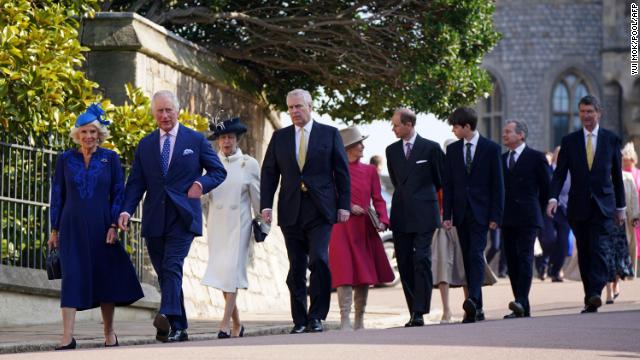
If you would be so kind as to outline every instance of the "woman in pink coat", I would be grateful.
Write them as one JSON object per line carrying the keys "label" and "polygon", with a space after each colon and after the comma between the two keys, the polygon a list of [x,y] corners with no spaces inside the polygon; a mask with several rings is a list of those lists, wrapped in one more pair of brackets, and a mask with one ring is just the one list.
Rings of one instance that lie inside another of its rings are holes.
{"label": "woman in pink coat", "polygon": [[[344,223],[338,223],[333,226],[329,247],[329,264],[332,276],[332,287],[337,288],[341,319],[341,330],[351,330],[352,326],[349,318],[352,302],[355,304],[355,318],[353,329],[363,329],[363,317],[367,300],[369,286],[393,281],[394,276],[389,263],[378,231],[384,231],[388,226],[389,222],[385,202],[382,197],[380,180],[375,166],[361,163],[364,148],[363,141],[367,137],[361,135],[358,129],[354,127],[339,130],[348,156],[351,187],[351,215],[348,221]],[[368,210],[372,202],[375,214],[379,221],[377,229]]]}

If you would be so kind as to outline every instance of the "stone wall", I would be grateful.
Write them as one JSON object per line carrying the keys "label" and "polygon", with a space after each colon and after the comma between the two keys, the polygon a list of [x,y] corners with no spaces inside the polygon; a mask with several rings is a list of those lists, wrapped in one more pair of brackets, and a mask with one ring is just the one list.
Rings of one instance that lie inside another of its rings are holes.
{"label": "stone wall", "polygon": [[502,38],[496,47],[484,58],[484,65],[503,85],[504,100],[503,119],[518,118],[527,121],[530,133],[528,143],[533,147],[541,150],[550,149],[552,138],[550,123],[550,104],[552,89],[555,82],[568,71],[575,71],[584,76],[591,91],[598,96],[602,95],[600,76],[602,65],[600,53],[602,46],[602,1],[578,0],[567,1],[523,0],[497,0],[494,21],[496,30],[502,33]]}
{"label": "stone wall", "polygon": [[[86,71],[89,77],[100,85],[100,90],[116,104],[126,101],[124,85],[130,83],[140,88],[148,95],[162,89],[174,91],[178,96],[183,107],[200,114],[215,113],[222,107],[227,113],[240,116],[250,129],[241,139],[240,146],[244,152],[261,161],[272,132],[280,126],[278,115],[274,112],[260,99],[236,87],[225,72],[216,66],[214,55],[134,13],[98,13],[95,18],[84,20],[81,34],[82,44],[92,49],[87,55]],[[238,297],[239,311],[266,312],[274,309],[283,310],[289,309],[289,297],[285,281],[288,268],[288,263],[283,237],[278,228],[274,226],[266,242],[254,246],[251,264],[249,268],[249,289],[240,293]],[[195,239],[184,267],[183,287],[185,295],[185,304],[189,318],[220,318],[224,304],[221,292],[199,284],[208,259],[206,228],[203,236]]]}

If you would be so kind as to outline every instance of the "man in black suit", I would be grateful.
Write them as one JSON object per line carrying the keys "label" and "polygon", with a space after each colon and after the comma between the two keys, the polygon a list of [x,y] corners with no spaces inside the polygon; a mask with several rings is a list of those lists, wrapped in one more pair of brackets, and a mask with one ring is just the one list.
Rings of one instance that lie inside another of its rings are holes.
{"label": "man in black suit", "polygon": [[543,210],[547,202],[550,177],[550,168],[544,154],[529,147],[524,144],[528,133],[527,124],[519,120],[508,120],[504,126],[502,136],[504,145],[509,149],[502,155],[502,160],[505,188],[505,200],[504,215],[502,223],[502,231],[505,253],[509,270],[509,277],[515,300],[509,303],[509,309],[513,312],[504,317],[508,318],[530,317],[529,295],[533,275],[534,245],[536,237],[543,226]]}
{"label": "man in black suit", "polygon": [[433,282],[431,268],[431,243],[434,231],[440,224],[440,213],[437,198],[437,192],[442,186],[441,176],[444,154],[437,143],[420,137],[415,130],[416,115],[408,109],[397,109],[391,119],[393,131],[400,140],[388,146],[386,152],[389,175],[395,189],[392,198],[390,225],[393,235],[394,246],[403,290],[411,317],[405,326],[410,327],[424,325],[423,314],[429,313]]}
{"label": "man in black suit", "polygon": [[444,171],[444,200],[443,227],[448,230],[455,225],[457,229],[462,251],[469,296],[463,303],[465,314],[462,322],[467,323],[484,320],[481,286],[484,281],[484,271],[485,263],[484,250],[486,246],[488,230],[498,228],[502,219],[504,200],[504,189],[501,159],[501,150],[499,145],[483,137],[476,131],[477,121],[477,114],[472,108],[462,107],[457,109],[449,116],[448,121],[454,134],[459,140],[447,147]]}
{"label": "man in black suit", "polygon": [[613,219],[621,225],[625,219],[625,198],[621,167],[621,151],[619,138],[611,132],[598,126],[601,115],[601,104],[595,96],[587,95],[579,101],[579,115],[583,128],[563,137],[555,171],[552,178],[550,192],[550,199],[547,206],[547,215],[553,217],[557,208],[559,195],[568,172],[570,172],[572,181],[570,186],[567,210],[567,217],[576,239],[579,267],[585,295],[583,313],[597,312],[602,303],[601,293],[608,279],[607,253],[611,245],[611,233],[613,229]]}
{"label": "man in black suit", "polygon": [[[261,211],[263,219],[269,224],[272,219],[273,197],[280,182],[278,204],[278,223],[284,235],[290,266],[287,283],[290,293],[291,310],[294,326],[291,333],[316,332],[323,331],[321,320],[325,319],[330,306],[331,274],[328,265],[328,246],[333,223],[347,221],[350,213],[350,182],[347,157],[338,130],[311,120],[312,104],[311,95],[306,90],[296,89],[287,94],[287,105],[293,124],[274,132],[267,149],[261,171]],[[306,267],[310,268],[310,305],[307,312]]]}

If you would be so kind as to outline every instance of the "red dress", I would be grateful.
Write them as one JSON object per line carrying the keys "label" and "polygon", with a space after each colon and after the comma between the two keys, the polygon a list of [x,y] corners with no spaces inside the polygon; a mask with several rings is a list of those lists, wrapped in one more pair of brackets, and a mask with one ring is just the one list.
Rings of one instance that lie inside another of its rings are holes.
{"label": "red dress", "polygon": [[[352,214],[346,223],[338,223],[333,226],[329,247],[329,264],[332,276],[332,287],[345,286],[372,285],[394,281],[394,276],[386,255],[382,241],[367,213],[357,216]],[[358,205],[366,210],[373,199],[373,205],[382,223],[388,226],[389,221],[386,209],[386,204],[381,195],[381,184],[375,166],[363,164],[357,161],[349,164],[349,168],[351,183],[351,203]]]}

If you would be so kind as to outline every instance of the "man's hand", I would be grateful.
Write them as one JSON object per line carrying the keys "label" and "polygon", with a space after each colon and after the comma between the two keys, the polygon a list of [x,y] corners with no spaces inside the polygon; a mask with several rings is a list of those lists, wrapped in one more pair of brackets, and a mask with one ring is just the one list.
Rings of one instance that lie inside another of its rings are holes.
{"label": "man's hand", "polygon": [[193,183],[189,189],[187,194],[188,198],[195,199],[197,198],[198,200],[202,195],[202,187],[197,183]]}
{"label": "man's hand", "polygon": [[117,240],[118,237],[116,229],[112,227],[110,227],[107,233],[106,242],[108,244],[115,244]]}
{"label": "man's hand", "polygon": [[128,230],[128,223],[130,216],[126,213],[121,213],[118,220],[118,225],[121,230],[126,231]]}
{"label": "man's hand", "polygon": [[366,213],[366,210],[365,210],[360,206],[356,204],[352,204],[351,209],[351,213],[355,215],[362,215]]}
{"label": "man's hand", "polygon": [[342,223],[348,221],[350,214],[349,210],[339,209],[337,213],[337,216],[338,222]]}
{"label": "man's hand", "polygon": [[265,209],[261,211],[261,216],[264,222],[268,224],[271,224],[272,218],[272,210],[270,209]]}
{"label": "man's hand", "polygon": [[550,201],[547,206],[546,211],[547,216],[551,218],[553,218],[556,212],[557,208],[557,202],[553,201]]}
{"label": "man's hand", "polygon": [[616,210],[615,218],[617,225],[621,226],[622,225],[623,225],[626,219],[626,214],[625,210]]}
{"label": "man's hand", "polygon": [[489,224],[489,228],[492,230],[494,230],[498,228],[498,224],[496,222],[492,221],[490,221]]}
{"label": "man's hand", "polygon": [[442,227],[446,230],[450,230],[452,228],[452,224],[451,220],[444,220],[442,223]]}

